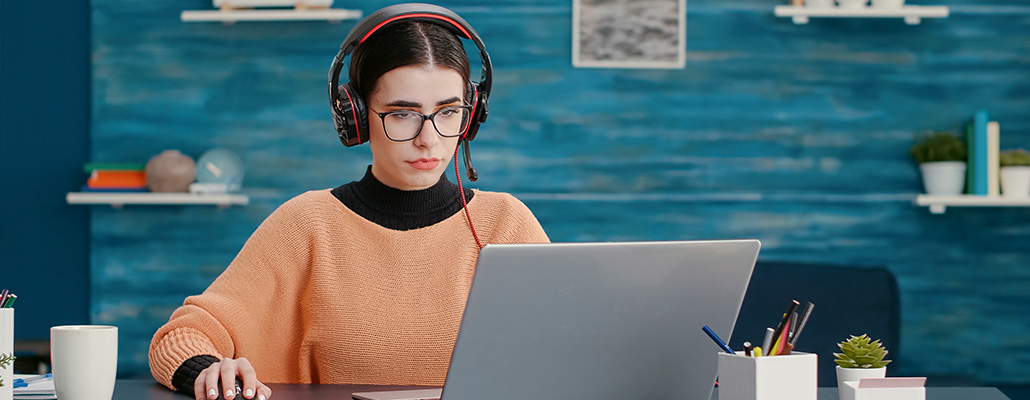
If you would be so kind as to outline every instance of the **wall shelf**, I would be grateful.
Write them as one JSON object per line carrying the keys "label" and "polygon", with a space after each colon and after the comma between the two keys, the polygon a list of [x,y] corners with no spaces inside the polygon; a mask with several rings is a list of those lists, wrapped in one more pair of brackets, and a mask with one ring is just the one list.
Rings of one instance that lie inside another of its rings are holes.
{"label": "wall shelf", "polygon": [[328,8],[326,9],[239,9],[217,10],[190,10],[182,11],[180,17],[182,22],[216,22],[231,23],[239,21],[311,21],[315,20],[338,21],[354,19],[361,19],[362,11],[358,10],[338,9]]}
{"label": "wall shelf", "polygon": [[908,25],[919,25],[922,18],[946,18],[949,14],[948,6],[921,6],[911,5],[894,8],[878,8],[870,7],[854,8],[824,7],[820,8],[799,6],[782,5],[775,7],[774,14],[778,17],[791,17],[794,24],[807,24],[810,18],[826,17],[877,18],[903,18]]}
{"label": "wall shelf", "polygon": [[948,206],[955,207],[1030,207],[1030,197],[1004,197],[965,195],[948,196],[930,195],[923,194],[916,197],[915,204],[918,206],[928,206],[931,213],[936,214],[943,214]]}
{"label": "wall shelf", "polygon": [[127,204],[150,205],[216,205],[223,209],[235,205],[243,206],[249,204],[249,196],[241,194],[205,194],[171,193],[133,192],[70,192],[66,194],[67,204],[84,204],[89,205],[108,204],[115,208],[120,208]]}

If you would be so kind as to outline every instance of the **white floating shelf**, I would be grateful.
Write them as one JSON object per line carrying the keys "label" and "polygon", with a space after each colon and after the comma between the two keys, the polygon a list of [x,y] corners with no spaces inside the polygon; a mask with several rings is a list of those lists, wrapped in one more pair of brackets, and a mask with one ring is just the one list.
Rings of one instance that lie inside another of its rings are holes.
{"label": "white floating shelf", "polygon": [[233,10],[187,10],[181,12],[181,20],[185,22],[213,22],[218,21],[228,23],[240,21],[260,21],[315,20],[338,21],[362,18],[362,10],[332,9],[287,9],[255,9]]}
{"label": "white floating shelf", "polygon": [[944,196],[930,195],[924,195],[916,196],[915,204],[919,206],[928,206],[931,213],[938,214],[943,214],[948,206],[957,207],[1030,207],[1030,197],[979,196],[971,195]]}
{"label": "white floating shelf", "polygon": [[840,18],[845,17],[868,18],[903,18],[908,25],[916,25],[920,23],[922,18],[946,18],[949,14],[948,6],[920,6],[912,5],[895,8],[884,8],[864,7],[860,8],[816,7],[782,5],[775,7],[774,12],[777,17],[791,17],[794,24],[807,24],[810,17],[833,17]]}
{"label": "white floating shelf", "polygon": [[216,205],[223,208],[235,205],[247,205],[249,201],[249,196],[241,194],[205,194],[171,193],[133,192],[70,192],[66,194],[67,204],[108,204],[115,208],[119,208],[127,204],[152,205]]}

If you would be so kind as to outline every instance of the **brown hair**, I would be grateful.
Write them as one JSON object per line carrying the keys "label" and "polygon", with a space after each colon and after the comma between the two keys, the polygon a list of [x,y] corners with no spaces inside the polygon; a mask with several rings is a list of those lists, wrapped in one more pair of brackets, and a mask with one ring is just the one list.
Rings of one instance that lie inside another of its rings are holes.
{"label": "brown hair", "polygon": [[400,67],[422,65],[450,68],[459,73],[465,81],[469,81],[470,71],[468,56],[459,37],[448,29],[435,23],[413,20],[405,20],[393,24],[374,34],[356,47],[352,55],[349,73],[350,82],[366,102],[375,89],[378,81],[385,73]]}

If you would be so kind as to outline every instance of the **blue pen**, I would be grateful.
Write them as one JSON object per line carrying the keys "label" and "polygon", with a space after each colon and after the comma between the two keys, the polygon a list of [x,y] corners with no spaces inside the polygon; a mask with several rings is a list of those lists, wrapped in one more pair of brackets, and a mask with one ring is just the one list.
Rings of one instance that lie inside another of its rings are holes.
{"label": "blue pen", "polygon": [[702,329],[710,337],[727,353],[732,354],[736,353],[717,335],[705,324]]}
{"label": "blue pen", "polygon": [[47,380],[52,378],[52,373],[36,376],[23,379],[22,378],[14,379],[13,382],[13,387],[16,388],[23,387],[27,387],[31,383],[36,381]]}

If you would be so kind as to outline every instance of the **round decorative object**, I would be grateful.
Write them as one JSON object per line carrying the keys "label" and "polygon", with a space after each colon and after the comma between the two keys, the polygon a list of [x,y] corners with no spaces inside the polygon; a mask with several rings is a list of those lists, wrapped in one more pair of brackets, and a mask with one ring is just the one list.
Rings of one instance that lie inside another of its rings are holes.
{"label": "round decorative object", "polygon": [[905,1],[903,0],[872,0],[872,7],[877,8],[900,8],[904,5]]}
{"label": "round decorative object", "polygon": [[840,8],[850,9],[854,9],[863,8],[869,3],[869,0],[836,0]]}
{"label": "round decorative object", "polygon": [[187,192],[195,177],[196,166],[192,158],[183,154],[177,150],[166,150],[161,153],[150,158],[145,167],[147,186],[152,192]]}
{"label": "round decorative object", "polygon": [[244,167],[242,161],[235,153],[228,149],[224,148],[214,148],[204,153],[197,161],[196,178],[197,183],[204,184],[224,184],[227,192],[236,192],[241,189],[244,176]]}

